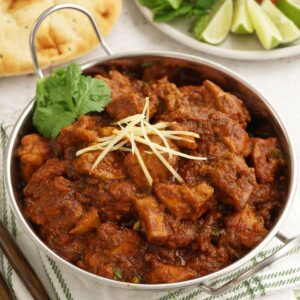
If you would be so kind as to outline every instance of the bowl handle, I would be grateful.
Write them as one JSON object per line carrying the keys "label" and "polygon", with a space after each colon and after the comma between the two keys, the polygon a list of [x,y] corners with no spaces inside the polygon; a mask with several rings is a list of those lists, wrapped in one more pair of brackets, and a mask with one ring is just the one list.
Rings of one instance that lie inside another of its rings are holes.
{"label": "bowl handle", "polygon": [[221,286],[216,288],[212,287],[207,284],[201,284],[199,287],[201,290],[213,296],[216,296],[222,294],[233,287],[240,283],[241,281],[245,280],[263,269],[271,265],[275,262],[280,259],[284,256],[295,247],[300,244],[300,235],[289,239],[279,232],[276,236],[284,245],[277,251],[256,264],[251,269],[247,270],[228,282]]}
{"label": "bowl handle", "polygon": [[66,9],[71,9],[76,10],[86,15],[91,23],[99,41],[101,45],[105,51],[108,55],[112,55],[113,53],[105,41],[100,31],[94,18],[88,10],[79,5],[73,4],[59,4],[51,7],[46,10],[38,17],[33,26],[32,30],[30,34],[29,43],[32,59],[34,66],[36,75],[43,79],[44,75],[41,69],[39,64],[35,46],[36,34],[40,26],[45,19],[51,14],[59,10]]}

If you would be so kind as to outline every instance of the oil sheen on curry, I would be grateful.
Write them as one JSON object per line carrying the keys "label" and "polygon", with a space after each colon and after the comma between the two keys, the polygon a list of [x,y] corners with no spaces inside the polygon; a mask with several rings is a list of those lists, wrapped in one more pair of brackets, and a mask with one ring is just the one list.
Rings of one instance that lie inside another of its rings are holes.
{"label": "oil sheen on curry", "polygon": [[[241,100],[206,79],[200,86],[177,85],[165,76],[152,75],[149,69],[137,79],[116,70],[112,69],[95,77],[104,80],[111,89],[111,101],[103,112],[80,116],[75,123],[62,129],[56,139],[47,139],[35,133],[24,136],[17,152],[21,166],[23,193],[23,212],[32,223],[39,236],[51,249],[66,260],[87,271],[107,278],[134,283],[170,283],[197,278],[221,269],[240,258],[260,243],[269,231],[286,195],[287,179],[284,155],[276,137],[256,134],[251,131],[251,115]],[[94,163],[104,150],[101,146],[109,143],[128,127],[128,140],[119,139],[99,162]],[[144,113],[146,127],[140,126],[133,116],[140,116]],[[142,137],[145,130],[148,134],[146,141]]]}

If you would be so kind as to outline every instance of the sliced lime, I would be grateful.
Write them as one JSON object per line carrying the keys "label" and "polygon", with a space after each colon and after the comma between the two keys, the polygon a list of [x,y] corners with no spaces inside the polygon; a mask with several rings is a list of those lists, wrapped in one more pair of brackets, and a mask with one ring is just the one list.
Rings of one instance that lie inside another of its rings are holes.
{"label": "sliced lime", "polygon": [[268,50],[276,47],[282,42],[282,38],[280,33],[276,26],[258,3],[254,0],[248,0],[248,8],[249,14],[258,37],[263,47]]}
{"label": "sliced lime", "polygon": [[236,0],[234,7],[233,20],[231,28],[231,32],[235,33],[236,34],[249,34],[253,33],[254,29],[248,11],[247,4],[247,0]]}
{"label": "sliced lime", "polygon": [[283,43],[288,43],[292,42],[296,40],[300,37],[300,31],[295,24],[282,13],[271,1],[272,0],[264,0],[263,4],[262,2],[262,7],[279,30],[283,39]]}
{"label": "sliced lime", "polygon": [[208,24],[201,34],[200,36],[200,40],[212,44],[218,44],[224,41],[229,34],[230,28],[232,22],[233,10],[233,4],[232,0],[223,0],[218,2],[212,12]]}
{"label": "sliced lime", "polygon": [[300,28],[300,0],[278,0],[277,5],[280,10],[291,20]]}

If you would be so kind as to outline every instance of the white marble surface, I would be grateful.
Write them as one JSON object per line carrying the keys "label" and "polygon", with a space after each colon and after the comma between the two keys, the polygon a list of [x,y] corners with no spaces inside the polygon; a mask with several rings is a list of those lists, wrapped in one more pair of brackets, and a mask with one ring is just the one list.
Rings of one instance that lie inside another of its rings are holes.
{"label": "white marble surface", "polygon": [[[108,43],[114,52],[131,51],[155,50],[176,51],[191,54],[210,59],[223,65],[230,68],[246,78],[249,82],[265,95],[275,108],[284,122],[296,146],[297,151],[299,157],[300,151],[300,56],[287,59],[263,62],[251,62],[227,60],[210,56],[202,53],[196,52],[172,40],[160,32],[147,22],[135,6],[132,0],[124,0],[124,5],[122,15],[117,24],[107,39]],[[7,78],[0,78],[0,121],[13,122],[17,117],[25,106],[34,96],[36,76],[32,75]],[[289,219],[285,225],[283,232],[288,232],[288,235],[296,234],[300,232],[299,223],[296,216],[300,216],[300,210],[299,199],[297,199],[291,213],[293,217]],[[100,55],[105,55],[101,49],[97,49],[87,56],[79,60],[83,62]],[[284,299],[292,299],[287,296],[282,295]],[[290,219],[296,220],[291,222]]]}

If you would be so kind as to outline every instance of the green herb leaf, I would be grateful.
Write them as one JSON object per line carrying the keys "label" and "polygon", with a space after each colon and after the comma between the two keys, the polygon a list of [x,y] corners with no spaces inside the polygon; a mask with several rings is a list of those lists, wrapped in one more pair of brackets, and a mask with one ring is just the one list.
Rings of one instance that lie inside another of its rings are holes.
{"label": "green herb leaf", "polygon": [[196,0],[195,3],[195,7],[197,8],[208,9],[212,8],[216,1],[214,0]]}
{"label": "green herb leaf", "polygon": [[117,280],[122,280],[122,270],[118,268],[117,267],[114,271],[114,279]]}
{"label": "green herb leaf", "polygon": [[182,0],[167,0],[170,4],[174,10],[178,9],[182,3]]}
{"label": "green herb leaf", "polygon": [[208,15],[210,11],[216,2],[216,0],[138,0],[142,5],[147,7],[152,10],[153,14],[153,20],[156,22],[168,22],[173,20],[179,17],[185,17],[190,19],[192,24],[195,17],[197,18],[203,15]]}
{"label": "green herb leaf", "polygon": [[216,226],[213,226],[212,228],[211,235],[214,237],[219,237],[220,233],[220,228]]}
{"label": "green herb leaf", "polygon": [[141,227],[140,220],[139,220],[135,222],[133,226],[133,230],[136,231],[140,231],[141,229]]}
{"label": "green herb leaf", "polygon": [[194,36],[198,39],[200,39],[202,33],[208,24],[210,19],[209,15],[205,14],[199,16],[194,23],[193,30]]}
{"label": "green herb leaf", "polygon": [[269,162],[271,160],[278,160],[283,158],[283,155],[281,151],[279,150],[281,149],[279,149],[275,148],[277,149],[272,149],[269,154],[268,157]]}
{"label": "green herb leaf", "polygon": [[220,227],[216,224],[214,224],[211,229],[211,239],[213,243],[216,243],[221,233],[221,228],[218,228]]}
{"label": "green herb leaf", "polygon": [[33,117],[33,124],[43,136],[49,138],[53,138],[57,136],[62,128],[67,126],[73,123],[76,119],[73,113],[62,109],[61,105],[57,104],[53,104],[47,107],[36,107]]}
{"label": "green herb leaf", "polygon": [[101,80],[82,75],[80,66],[76,64],[71,64],[65,69],[60,69],[56,71],[48,77],[38,81],[36,89],[36,104],[33,116],[33,124],[37,129],[39,133],[48,138],[55,138],[59,133],[62,128],[71,124],[81,115],[87,114],[94,111],[100,113],[111,99],[110,95],[111,91],[105,82]]}
{"label": "green herb leaf", "polygon": [[179,9],[175,10],[163,11],[158,13],[154,15],[154,21],[157,22],[168,22],[180,16],[182,16],[186,15],[190,13],[193,7],[191,4],[186,4],[182,6]]}
{"label": "green herb leaf", "polygon": [[169,2],[166,0],[139,0],[140,4],[147,7],[151,9],[163,9],[169,7],[170,7],[170,2]]}

